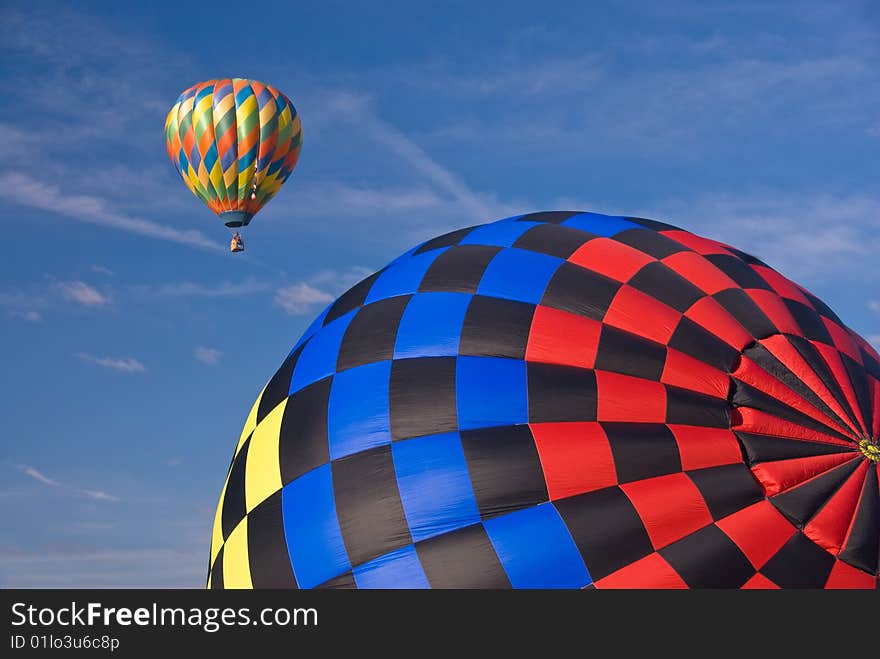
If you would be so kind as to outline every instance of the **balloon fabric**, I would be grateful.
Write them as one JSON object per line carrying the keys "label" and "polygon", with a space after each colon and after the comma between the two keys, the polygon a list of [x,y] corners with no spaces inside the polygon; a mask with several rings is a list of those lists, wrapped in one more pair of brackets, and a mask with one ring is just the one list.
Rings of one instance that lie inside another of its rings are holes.
{"label": "balloon fabric", "polygon": [[228,227],[247,226],[252,218],[278,191],[291,174],[298,160],[302,140],[301,121],[290,99],[271,86],[254,80],[234,78],[205,81],[183,91],[168,113],[165,126],[166,146],[169,156],[190,191],[220,217]]}
{"label": "balloon fabric", "polygon": [[877,588],[880,523],[877,441],[880,436],[880,355],[819,299],[756,258],[728,245],[652,220],[575,212],[541,212],[454,231],[416,247],[348,290],[317,317],[258,396],[240,436],[218,504],[210,552],[209,587],[508,588]]}

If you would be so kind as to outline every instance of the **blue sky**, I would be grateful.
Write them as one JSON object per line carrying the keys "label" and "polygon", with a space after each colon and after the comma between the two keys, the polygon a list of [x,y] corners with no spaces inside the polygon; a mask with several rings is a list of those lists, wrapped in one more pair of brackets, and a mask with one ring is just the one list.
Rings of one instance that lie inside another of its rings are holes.
{"label": "blue sky", "polygon": [[[867,2],[361,2],[128,2],[53,3],[4,1],[0,14],[0,175],[4,244],[0,278],[4,436],[0,458],[0,586],[201,586],[204,582],[214,508],[241,425],[256,395],[316,313],[350,284],[419,241],[458,227],[533,210],[572,208],[659,218],[751,251],[825,299],[856,330],[880,345],[880,298],[877,251],[880,227],[880,8]],[[164,152],[163,117],[181,90],[199,80],[228,75],[269,81],[290,96],[302,116],[304,147],[295,174],[249,229],[247,253],[226,254],[227,231],[182,185]]]}

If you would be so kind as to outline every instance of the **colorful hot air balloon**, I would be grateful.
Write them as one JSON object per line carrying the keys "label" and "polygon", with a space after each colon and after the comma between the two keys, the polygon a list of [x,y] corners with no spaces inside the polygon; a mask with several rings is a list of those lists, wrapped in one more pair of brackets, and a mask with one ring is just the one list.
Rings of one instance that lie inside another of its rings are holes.
{"label": "colorful hot air balloon", "polygon": [[231,228],[247,226],[253,217],[278,191],[291,174],[297,162],[302,140],[300,119],[291,101],[274,87],[254,80],[234,78],[206,81],[192,86],[181,94],[167,115],[165,127],[167,152],[187,187]]}
{"label": "colorful hot air balloon", "polygon": [[547,211],[456,231],[424,243],[350,289],[317,318],[257,398],[241,434],[215,516],[208,581],[209,587],[699,588],[874,587],[878,586],[880,387],[880,355],[814,296],[757,259],[731,247],[649,219]]}

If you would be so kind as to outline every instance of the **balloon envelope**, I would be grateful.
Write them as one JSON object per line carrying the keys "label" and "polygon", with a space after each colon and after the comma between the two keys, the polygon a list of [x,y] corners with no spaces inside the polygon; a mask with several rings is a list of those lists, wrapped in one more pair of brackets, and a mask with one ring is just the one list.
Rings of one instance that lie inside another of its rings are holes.
{"label": "balloon envelope", "polygon": [[215,516],[208,582],[211,587],[658,588],[877,587],[879,523],[877,439],[880,434],[880,356],[817,298],[744,251],[648,219],[547,211],[456,231],[424,243],[350,289],[318,316],[258,397],[241,434]]}
{"label": "balloon envelope", "polygon": [[230,227],[246,226],[252,218],[278,191],[296,166],[301,146],[301,122],[291,101],[274,87],[254,80],[233,78],[206,81],[192,86],[181,94],[167,115],[165,128],[167,153],[189,189]]}

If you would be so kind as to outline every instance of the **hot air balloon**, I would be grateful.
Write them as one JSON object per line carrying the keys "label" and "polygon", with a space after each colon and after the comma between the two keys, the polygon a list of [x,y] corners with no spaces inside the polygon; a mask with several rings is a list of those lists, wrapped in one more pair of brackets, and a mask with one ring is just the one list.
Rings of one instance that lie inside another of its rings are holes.
{"label": "hot air balloon", "polygon": [[823,302],[755,257],[729,246],[653,220],[575,212],[542,212],[454,231],[417,246],[346,292],[317,317],[258,396],[243,427],[217,508],[207,584],[212,588],[572,588],[876,588],[878,584],[880,388],[880,355]]}
{"label": "hot air balloon", "polygon": [[205,81],[190,87],[179,96],[167,115],[165,127],[167,153],[188,188],[234,232],[230,251],[243,251],[244,245],[238,230],[248,225],[254,216],[278,191],[291,174],[298,160],[302,140],[300,119],[291,101],[274,87],[254,80],[234,78]]}

